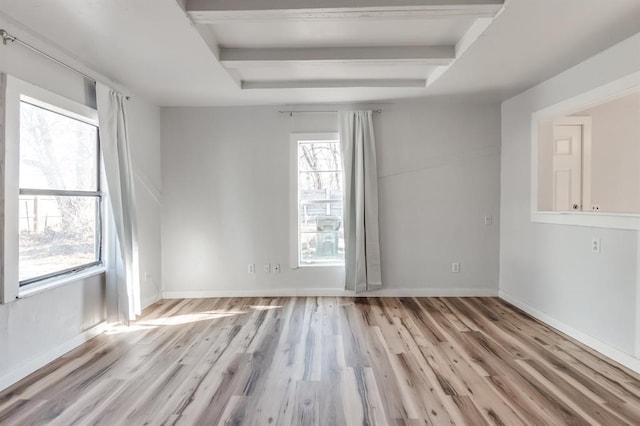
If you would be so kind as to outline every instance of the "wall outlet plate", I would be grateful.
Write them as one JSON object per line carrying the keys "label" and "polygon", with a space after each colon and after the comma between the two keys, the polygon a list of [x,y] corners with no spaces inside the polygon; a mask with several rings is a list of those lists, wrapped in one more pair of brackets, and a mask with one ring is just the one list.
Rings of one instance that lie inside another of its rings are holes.
{"label": "wall outlet plate", "polygon": [[599,254],[601,251],[601,241],[599,238],[593,237],[592,239],[591,248],[591,252],[595,254]]}
{"label": "wall outlet plate", "polygon": [[274,273],[280,273],[280,264],[272,264],[271,267],[271,271]]}
{"label": "wall outlet plate", "polygon": [[452,262],[451,265],[451,272],[454,273],[459,273],[460,271],[460,263],[458,262]]}
{"label": "wall outlet plate", "polygon": [[271,269],[270,264],[264,264],[263,267],[263,272],[268,273],[272,272],[271,271]]}
{"label": "wall outlet plate", "polygon": [[255,274],[255,264],[248,264],[247,271],[250,274]]}

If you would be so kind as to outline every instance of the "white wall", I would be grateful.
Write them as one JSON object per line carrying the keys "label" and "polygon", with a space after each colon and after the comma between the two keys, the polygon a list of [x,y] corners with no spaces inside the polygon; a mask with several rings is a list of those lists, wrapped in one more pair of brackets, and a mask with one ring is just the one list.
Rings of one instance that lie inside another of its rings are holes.
{"label": "white wall", "polygon": [[[103,276],[99,275],[78,281],[0,306],[0,389],[47,362],[60,353],[80,343],[90,329],[103,321],[105,317],[105,285]],[[82,78],[16,44],[7,46],[0,45],[0,71],[80,102],[85,102],[84,84]],[[160,168],[160,112],[158,107],[150,104],[139,98],[133,93],[125,92],[133,96],[129,106],[129,128],[136,171],[158,195],[161,187]],[[149,303],[157,298],[158,292],[151,281],[145,279],[144,273],[148,271],[153,279],[160,283],[160,215],[159,206],[152,198],[148,190],[138,185],[138,210],[140,214],[141,278],[143,282],[143,302]],[[74,65],[82,66],[42,41],[34,38],[23,28],[0,19],[0,27]],[[94,72],[84,69],[87,73],[101,77]]]}
{"label": "white wall", "polygon": [[[637,231],[530,223],[531,129],[531,116],[533,112],[640,70],[640,34],[623,42],[503,103],[502,113],[501,207],[500,252],[500,289],[503,296],[595,346],[611,355],[626,359],[624,354],[633,354],[636,336],[637,284]],[[592,254],[590,248],[592,237],[601,238],[601,254]]]}
{"label": "white wall", "polygon": [[[163,289],[167,297],[228,294],[334,294],[343,288],[343,270],[326,267],[290,269],[289,205],[289,133],[294,132],[324,132],[337,130],[337,114],[280,115],[277,108],[162,108],[163,209],[162,226],[163,263]],[[499,106],[463,101],[432,100],[428,102],[402,102],[382,105],[383,113],[374,117],[378,151],[381,243],[385,292],[400,294],[454,294],[471,291],[477,294],[496,294],[498,269],[499,151]],[[283,271],[278,275],[262,273],[262,263],[281,263]],[[451,261],[461,261],[461,272],[455,275],[450,272]],[[493,216],[493,226],[484,226],[484,215]],[[247,273],[248,263],[256,263],[256,275]]]}
{"label": "white wall", "polygon": [[148,306],[161,298],[161,210],[162,192],[161,161],[160,108],[145,102],[134,94],[127,105],[129,138],[131,146],[135,179],[136,203],[138,222],[141,296],[142,308]]}
{"label": "white wall", "polygon": [[553,136],[554,127],[552,119],[546,119],[540,121],[538,125],[538,207],[539,211],[553,211],[553,176],[554,134]]}
{"label": "white wall", "polygon": [[577,113],[573,115],[587,116],[592,117],[592,157],[591,202],[600,205],[600,211],[624,213],[640,212],[640,93],[634,93]]}

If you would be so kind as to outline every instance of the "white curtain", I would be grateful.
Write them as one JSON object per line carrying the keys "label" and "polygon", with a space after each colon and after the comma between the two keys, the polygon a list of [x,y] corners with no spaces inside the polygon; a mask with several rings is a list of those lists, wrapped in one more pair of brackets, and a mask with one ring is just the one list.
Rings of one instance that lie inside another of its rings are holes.
{"label": "white curtain", "polygon": [[113,244],[106,244],[107,282],[107,316],[109,321],[113,322],[117,320],[126,325],[141,314],[137,230],[137,221],[135,205],[134,181],[127,130],[127,119],[125,109],[126,97],[97,82],[96,91],[100,139],[108,191],[108,197],[112,215],[107,221],[107,225],[111,225],[115,231],[106,234],[116,235],[117,242]]}
{"label": "white curtain", "polygon": [[346,289],[358,292],[380,289],[382,285],[379,240],[377,167],[373,124],[371,111],[346,111],[339,114],[339,127],[345,179],[344,210]]}

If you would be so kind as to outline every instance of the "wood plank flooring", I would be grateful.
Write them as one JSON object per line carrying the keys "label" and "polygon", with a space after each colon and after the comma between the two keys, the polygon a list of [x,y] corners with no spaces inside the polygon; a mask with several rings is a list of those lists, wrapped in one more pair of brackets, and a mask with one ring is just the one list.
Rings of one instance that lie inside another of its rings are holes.
{"label": "wood plank flooring", "polygon": [[640,377],[495,298],[302,298],[245,298],[166,300],[151,306],[132,328],[116,327],[90,341],[0,393],[0,425],[144,425],[176,424],[183,425],[476,425],[517,425],[640,424]]}

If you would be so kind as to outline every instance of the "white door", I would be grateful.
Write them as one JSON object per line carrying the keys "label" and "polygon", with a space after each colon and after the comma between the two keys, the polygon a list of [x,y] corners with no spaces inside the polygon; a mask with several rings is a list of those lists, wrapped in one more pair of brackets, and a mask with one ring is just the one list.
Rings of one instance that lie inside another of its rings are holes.
{"label": "white door", "polygon": [[554,125],[553,134],[553,211],[578,211],[582,210],[582,139],[583,129],[581,125]]}

